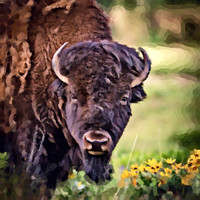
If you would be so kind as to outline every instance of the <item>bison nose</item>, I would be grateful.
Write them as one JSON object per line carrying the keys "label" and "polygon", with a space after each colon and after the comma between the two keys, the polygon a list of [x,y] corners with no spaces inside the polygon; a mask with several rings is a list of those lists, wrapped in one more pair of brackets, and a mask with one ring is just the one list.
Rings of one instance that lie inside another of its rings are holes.
{"label": "bison nose", "polygon": [[89,131],[84,134],[84,138],[83,139],[85,148],[89,154],[94,155],[103,155],[104,153],[109,151],[111,146],[111,139],[108,133],[104,131]]}

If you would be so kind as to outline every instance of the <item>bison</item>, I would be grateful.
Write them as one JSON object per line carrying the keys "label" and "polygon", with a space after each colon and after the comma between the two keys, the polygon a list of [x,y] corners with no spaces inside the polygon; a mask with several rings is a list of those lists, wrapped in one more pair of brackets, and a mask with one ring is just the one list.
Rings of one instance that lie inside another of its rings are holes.
{"label": "bison", "polygon": [[130,48],[113,41],[106,16],[94,0],[13,0],[8,0],[0,4],[0,100],[0,152],[8,151],[10,156],[9,162],[11,166],[23,163],[28,174],[33,178],[45,183],[48,188],[55,188],[57,180],[63,181],[67,179],[69,170],[73,167],[77,170],[84,170],[91,179],[98,183],[110,178],[112,168],[109,164],[112,152],[121,136],[131,115],[130,104],[143,100],[146,96],[143,87],[143,81],[147,78],[150,71],[151,62],[145,50],[140,48],[143,58],[139,54],[134,48]]}

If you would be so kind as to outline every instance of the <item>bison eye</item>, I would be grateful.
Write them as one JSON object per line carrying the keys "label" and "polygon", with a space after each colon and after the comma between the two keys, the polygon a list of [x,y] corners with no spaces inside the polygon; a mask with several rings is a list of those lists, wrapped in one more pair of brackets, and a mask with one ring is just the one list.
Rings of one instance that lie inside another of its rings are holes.
{"label": "bison eye", "polygon": [[128,96],[123,96],[120,101],[122,103],[120,104],[126,105],[128,100]]}
{"label": "bison eye", "polygon": [[126,102],[128,99],[128,97],[124,96],[121,100],[121,101]]}

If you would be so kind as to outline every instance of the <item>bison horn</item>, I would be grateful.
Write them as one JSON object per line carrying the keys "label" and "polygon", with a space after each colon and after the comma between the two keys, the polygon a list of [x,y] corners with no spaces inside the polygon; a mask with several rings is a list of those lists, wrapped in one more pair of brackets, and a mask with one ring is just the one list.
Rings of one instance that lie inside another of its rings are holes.
{"label": "bison horn", "polygon": [[138,76],[133,80],[131,84],[131,88],[138,86],[140,84],[147,78],[151,68],[151,62],[146,52],[143,48],[140,47],[139,50],[139,52],[140,50],[144,58],[143,63],[144,61],[144,67],[142,71],[143,72],[140,72],[139,76]]}
{"label": "bison horn", "polygon": [[68,84],[68,79],[65,75],[64,77],[60,72],[60,68],[59,66],[60,56],[61,54],[63,49],[65,48],[68,43],[69,42],[65,42],[56,52],[53,57],[52,62],[53,69],[58,78],[62,81]]}

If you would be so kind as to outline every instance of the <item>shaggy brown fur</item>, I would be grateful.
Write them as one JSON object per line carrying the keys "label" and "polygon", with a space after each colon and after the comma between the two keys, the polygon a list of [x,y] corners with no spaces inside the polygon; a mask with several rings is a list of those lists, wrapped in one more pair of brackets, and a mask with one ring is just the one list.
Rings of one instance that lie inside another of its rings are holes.
{"label": "shaggy brown fur", "polygon": [[[0,123],[0,128],[6,133],[17,130],[22,123],[17,120],[19,118],[30,118],[30,114],[28,112],[29,117],[24,117],[27,113],[21,113],[21,109],[17,109],[14,99],[20,99],[22,104],[30,101],[30,94],[34,94],[36,96],[32,99],[34,106],[35,113],[39,119],[39,114],[37,109],[37,105],[44,102],[35,102],[41,96],[45,99],[45,92],[46,88],[44,85],[48,86],[55,78],[54,74],[52,74],[51,65],[51,59],[56,50],[65,42],[68,41],[69,45],[82,41],[90,39],[106,39],[111,40],[110,29],[108,26],[108,21],[100,8],[92,1],[76,0],[77,1],[65,0],[56,1],[48,0],[42,0],[38,1],[28,0],[30,1],[24,0],[12,1],[10,0],[0,5],[0,80],[0,110],[4,115],[1,114]],[[39,84],[37,83],[36,79],[40,80]],[[32,78],[33,81],[26,82]],[[29,88],[30,83],[33,87]],[[30,89],[34,89],[34,91],[30,91]]]}

